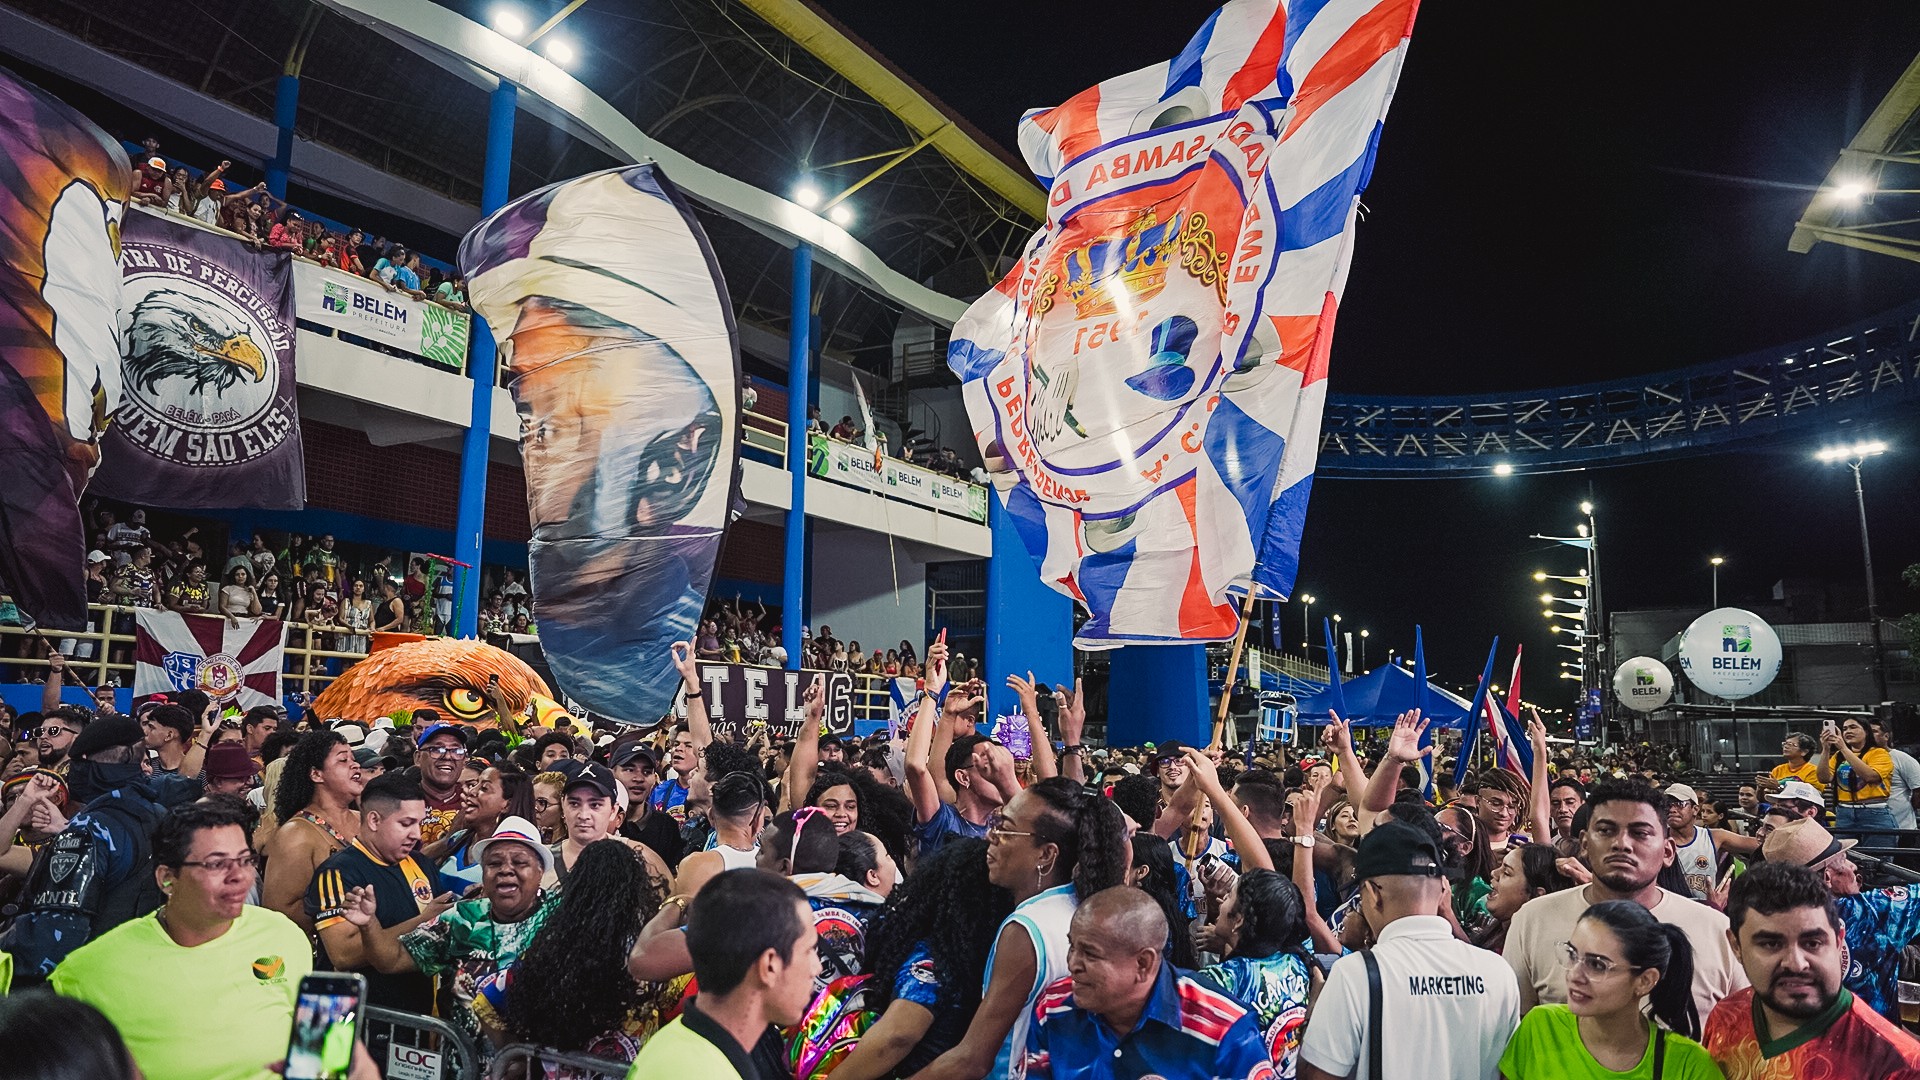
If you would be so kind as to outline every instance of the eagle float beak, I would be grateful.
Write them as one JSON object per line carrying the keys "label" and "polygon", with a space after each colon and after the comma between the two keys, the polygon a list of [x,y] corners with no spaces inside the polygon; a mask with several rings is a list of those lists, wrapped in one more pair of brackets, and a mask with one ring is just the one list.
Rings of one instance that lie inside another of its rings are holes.
{"label": "eagle float beak", "polygon": [[249,373],[255,382],[263,381],[265,374],[265,356],[249,336],[242,334],[226,339],[211,353]]}

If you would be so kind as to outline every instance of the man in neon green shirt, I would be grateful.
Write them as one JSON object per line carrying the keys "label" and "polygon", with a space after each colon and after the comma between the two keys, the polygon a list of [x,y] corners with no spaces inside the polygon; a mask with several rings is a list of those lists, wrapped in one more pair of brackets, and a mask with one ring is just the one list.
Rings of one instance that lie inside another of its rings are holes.
{"label": "man in neon green shirt", "polygon": [[700,993],[680,1015],[651,1038],[633,1061],[627,1080],[662,1077],[695,1077],[706,1080],[759,1076],[748,1055],[771,1025],[790,1026],[800,1019],[812,998],[813,982],[821,967],[812,912],[803,891],[788,879],[756,869],[738,869],[720,873],[700,889],[688,912],[686,939]]}
{"label": "man in neon green shirt", "polygon": [[157,878],[167,901],[155,914],[125,923],[74,951],[54,971],[49,982],[57,993],[93,1004],[117,1027],[147,1080],[259,1080],[273,1076],[266,1067],[284,1056],[300,980],[311,971],[311,948],[302,930],[280,913],[245,903],[257,873],[241,810],[204,801],[176,808],[158,825],[153,842]]}

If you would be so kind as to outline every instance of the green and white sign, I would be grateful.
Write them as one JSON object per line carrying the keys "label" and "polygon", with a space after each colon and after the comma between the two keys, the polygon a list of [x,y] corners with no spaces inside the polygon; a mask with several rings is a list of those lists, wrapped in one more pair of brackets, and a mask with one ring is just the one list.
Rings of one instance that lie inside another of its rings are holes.
{"label": "green and white sign", "polygon": [[416,300],[406,293],[388,290],[378,282],[295,258],[293,266],[296,317],[301,320],[386,345],[454,371],[465,371],[470,330],[470,315],[429,301]]}

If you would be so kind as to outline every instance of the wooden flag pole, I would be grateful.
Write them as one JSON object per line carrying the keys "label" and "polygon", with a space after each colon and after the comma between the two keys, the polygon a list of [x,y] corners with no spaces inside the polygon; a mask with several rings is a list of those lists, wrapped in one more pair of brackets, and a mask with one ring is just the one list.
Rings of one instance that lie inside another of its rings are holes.
{"label": "wooden flag pole", "polygon": [[1222,747],[1224,729],[1230,706],[1231,688],[1236,677],[1248,630],[1249,618],[1255,601],[1254,588],[1250,585],[1240,613],[1239,626],[1236,633],[1223,685],[1219,709],[1213,727],[1209,749]]}

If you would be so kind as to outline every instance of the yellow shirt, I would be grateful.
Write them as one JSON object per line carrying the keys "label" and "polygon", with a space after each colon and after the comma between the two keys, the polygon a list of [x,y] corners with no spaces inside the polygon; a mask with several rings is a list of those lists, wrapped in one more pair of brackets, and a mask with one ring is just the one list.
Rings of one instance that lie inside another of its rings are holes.
{"label": "yellow shirt", "polygon": [[1818,778],[1817,764],[1809,760],[1797,767],[1785,763],[1775,766],[1771,771],[1770,776],[1777,781],[1795,779],[1803,781],[1817,788],[1823,787]]}
{"label": "yellow shirt", "polygon": [[1861,802],[1879,802],[1889,798],[1889,780],[1894,769],[1890,754],[1885,748],[1869,747],[1860,757],[1866,765],[1880,776],[1879,782],[1871,784],[1857,781],[1852,766],[1839,754],[1832,755],[1828,762],[1833,780],[1831,787],[1838,803],[1845,805]]}
{"label": "yellow shirt", "polygon": [[311,948],[302,930],[280,913],[250,904],[222,937],[190,949],[176,944],[152,915],[125,923],[74,951],[50,975],[55,992],[94,1005],[115,1025],[147,1080],[273,1080],[265,1066],[285,1056],[299,983],[312,969]]}

